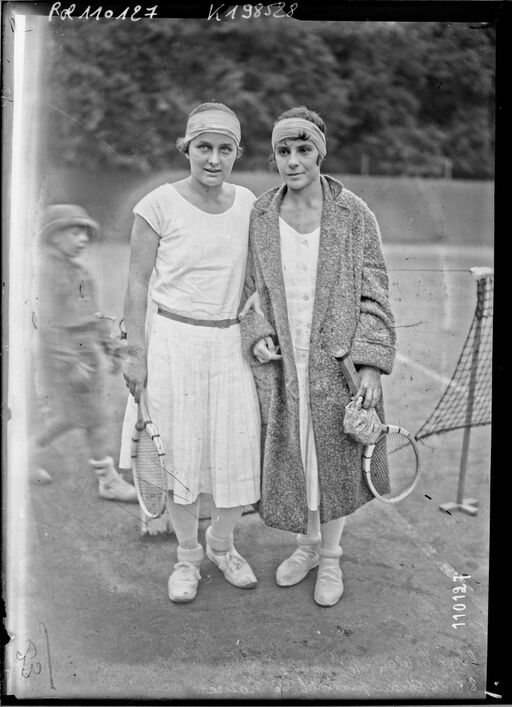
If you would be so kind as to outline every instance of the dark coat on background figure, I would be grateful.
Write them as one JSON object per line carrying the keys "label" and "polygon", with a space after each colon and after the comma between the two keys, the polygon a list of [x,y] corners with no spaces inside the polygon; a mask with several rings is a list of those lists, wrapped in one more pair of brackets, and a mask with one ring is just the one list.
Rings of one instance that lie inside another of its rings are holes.
{"label": "dark coat on background figure", "polygon": [[[322,176],[323,202],[316,287],[310,346],[310,401],[317,454],[320,495],[320,517],[322,523],[350,514],[372,498],[361,471],[362,446],[343,434],[344,409],[350,400],[350,393],[334,355],[341,346],[347,347],[356,366],[371,365],[386,373],[391,373],[395,354],[394,322],[388,298],[388,280],[378,224],[374,215],[363,201],[332,177]],[[283,185],[265,192],[255,203],[250,222],[250,247],[245,292],[247,296],[257,288],[265,318],[251,310],[242,320],[244,347],[250,359],[258,390],[262,420],[262,492],[260,512],[265,523],[272,527],[297,532],[307,532],[307,503],[305,475],[300,452],[298,383],[288,318],[280,249],[279,222],[280,206],[287,187]],[[252,355],[252,346],[260,337],[277,333],[283,359],[260,365]],[[383,421],[383,401],[375,408]]]}
{"label": "dark coat on background figure", "polygon": [[[105,348],[111,344],[109,328],[105,320],[97,317],[98,308],[97,283],[81,262],[63,255],[58,249],[48,244],[44,244],[39,254],[36,274],[37,306],[37,325],[35,345],[36,375],[36,388],[42,409],[41,414],[49,414],[42,411],[47,406],[52,414],[69,420],[72,425],[88,429],[95,428],[107,423],[104,395],[106,387]],[[89,373],[88,381],[77,382],[73,377],[73,370],[77,367],[84,367]]]}

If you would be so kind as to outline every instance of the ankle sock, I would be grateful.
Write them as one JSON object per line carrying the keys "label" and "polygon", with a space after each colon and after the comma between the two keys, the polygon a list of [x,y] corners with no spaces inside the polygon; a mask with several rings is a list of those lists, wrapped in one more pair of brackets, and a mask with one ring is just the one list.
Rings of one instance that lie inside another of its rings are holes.
{"label": "ankle sock", "polygon": [[321,559],[328,558],[336,559],[342,556],[343,550],[341,546],[338,546],[334,548],[330,548],[320,547],[319,551]]}
{"label": "ankle sock", "polygon": [[232,532],[228,537],[219,537],[214,535],[212,531],[211,526],[206,529],[206,539],[209,547],[214,553],[219,555],[224,554],[230,550],[233,546],[233,536]]}
{"label": "ankle sock", "polygon": [[178,561],[183,562],[188,562],[195,565],[199,568],[199,566],[204,557],[204,548],[198,543],[195,547],[189,548],[185,548],[178,544],[177,555]]}

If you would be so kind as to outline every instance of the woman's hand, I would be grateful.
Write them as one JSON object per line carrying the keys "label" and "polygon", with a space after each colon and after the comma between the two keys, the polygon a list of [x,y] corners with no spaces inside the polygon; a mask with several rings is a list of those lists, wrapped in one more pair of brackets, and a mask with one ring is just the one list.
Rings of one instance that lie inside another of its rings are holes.
{"label": "woman's hand", "polygon": [[147,378],[147,361],[145,352],[139,351],[137,352],[131,352],[124,366],[124,372],[123,374],[126,384],[136,403],[140,401],[141,394],[146,384]]}
{"label": "woman's hand", "polygon": [[365,409],[369,409],[375,407],[379,401],[382,395],[381,378],[381,373],[379,369],[371,366],[361,366],[358,371],[358,373],[360,380],[360,387],[355,397],[356,401],[360,396],[362,399],[362,407]]}
{"label": "woman's hand", "polygon": [[254,309],[257,314],[263,317],[264,315],[261,307],[259,295],[256,290],[247,300],[244,306],[239,314],[239,318],[244,317],[248,313],[250,309]]}
{"label": "woman's hand", "polygon": [[278,349],[275,344],[271,336],[266,337],[261,339],[253,346],[253,353],[256,359],[261,363],[266,363],[272,360],[277,360],[283,357],[277,353]]}

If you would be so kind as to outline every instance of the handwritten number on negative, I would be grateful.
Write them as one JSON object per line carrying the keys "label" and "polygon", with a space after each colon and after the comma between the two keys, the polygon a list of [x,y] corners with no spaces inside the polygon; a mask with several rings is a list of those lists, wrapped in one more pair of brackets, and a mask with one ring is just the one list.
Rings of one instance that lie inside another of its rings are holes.
{"label": "handwritten number on negative", "polygon": [[33,641],[29,639],[27,645],[27,649],[25,654],[18,650],[16,653],[16,658],[18,661],[22,661],[21,674],[26,679],[30,678],[32,674],[37,675],[41,673],[41,662],[32,662],[37,656],[37,649]]}

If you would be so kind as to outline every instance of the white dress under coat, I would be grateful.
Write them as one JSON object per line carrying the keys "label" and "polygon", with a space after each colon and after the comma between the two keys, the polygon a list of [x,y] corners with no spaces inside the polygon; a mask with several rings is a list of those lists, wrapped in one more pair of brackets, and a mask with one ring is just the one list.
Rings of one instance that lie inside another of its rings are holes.
{"label": "white dress under coat", "polygon": [[289,323],[297,372],[299,392],[300,442],[302,460],[306,475],[307,502],[309,510],[318,510],[319,493],[317,457],[311,414],[309,383],[309,357],[311,330],[315,291],[320,231],[320,227],[308,234],[301,234],[280,218],[279,222],[281,255]]}

